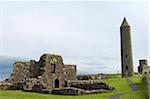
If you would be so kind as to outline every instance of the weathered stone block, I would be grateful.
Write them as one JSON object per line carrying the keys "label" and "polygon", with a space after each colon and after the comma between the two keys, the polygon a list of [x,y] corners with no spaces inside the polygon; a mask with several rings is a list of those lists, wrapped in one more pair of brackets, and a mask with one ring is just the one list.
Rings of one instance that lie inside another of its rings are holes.
{"label": "weathered stone block", "polygon": [[63,89],[56,89],[52,90],[51,94],[64,95],[80,95],[80,94],[84,93],[84,91],[80,89],[74,88],[65,88]]}

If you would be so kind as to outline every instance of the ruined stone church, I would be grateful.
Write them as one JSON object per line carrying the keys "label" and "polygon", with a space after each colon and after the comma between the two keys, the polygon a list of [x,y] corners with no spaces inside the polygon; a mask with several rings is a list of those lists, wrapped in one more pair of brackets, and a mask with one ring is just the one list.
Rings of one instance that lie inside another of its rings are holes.
{"label": "ruined stone church", "polygon": [[48,94],[75,95],[84,94],[95,93],[99,93],[103,92],[104,89],[105,91],[106,92],[110,92],[116,89],[104,83],[99,80],[90,80],[84,81],[86,80],[81,81],[77,80],[76,77],[76,65],[67,65],[63,63],[63,60],[61,56],[52,54],[43,54],[40,58],[40,59],[37,63],[35,60],[25,61],[17,61],[13,66],[13,71],[8,79],[4,81],[0,82],[0,90],[21,90],[31,92],[35,92]]}
{"label": "ruined stone church", "polygon": [[67,81],[70,80],[76,80],[76,65],[67,65],[63,63],[63,61],[62,57],[58,55],[48,54],[44,54],[39,58],[41,59],[37,62],[34,60],[32,60],[28,62],[17,61],[13,66],[13,71],[7,81],[9,83],[13,85],[19,83],[17,82],[25,81],[26,85],[26,88],[23,89],[30,90],[32,89],[35,84],[36,83],[43,84],[41,85],[47,89],[62,88],[66,86],[67,86]]}

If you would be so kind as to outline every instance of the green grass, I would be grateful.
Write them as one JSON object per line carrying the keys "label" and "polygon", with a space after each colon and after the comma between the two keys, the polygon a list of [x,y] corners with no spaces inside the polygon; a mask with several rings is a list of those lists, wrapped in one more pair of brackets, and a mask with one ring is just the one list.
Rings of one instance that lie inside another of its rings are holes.
{"label": "green grass", "polygon": [[40,94],[36,93],[30,93],[19,91],[0,91],[0,99],[105,99],[109,96],[113,94],[111,93],[96,94],[87,95],[75,96],[67,96],[53,95]]}
{"label": "green grass", "polygon": [[112,78],[121,77],[121,74],[105,74],[108,78]]}
{"label": "green grass", "polygon": [[131,91],[131,89],[127,82],[126,82],[125,78],[117,77],[119,78],[112,78],[104,80],[104,82],[105,82],[113,87],[117,88],[116,89],[115,93],[126,92],[127,91]]}
{"label": "green grass", "polygon": [[129,77],[130,81],[131,80],[136,86],[137,84],[138,90],[133,92],[134,91],[128,91],[128,94],[123,95],[122,94],[121,99],[148,99],[148,96],[145,91],[146,91],[146,87],[147,87],[146,83],[142,81],[142,75],[136,75],[132,77]]}

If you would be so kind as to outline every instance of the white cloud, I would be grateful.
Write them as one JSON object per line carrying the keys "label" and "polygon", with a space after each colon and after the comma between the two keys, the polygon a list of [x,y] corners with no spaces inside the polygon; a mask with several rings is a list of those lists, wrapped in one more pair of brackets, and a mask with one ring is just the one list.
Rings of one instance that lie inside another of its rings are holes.
{"label": "white cloud", "polygon": [[[54,53],[62,55],[64,58],[65,63],[72,63],[78,65],[78,70],[82,69],[82,67],[85,67],[83,71],[87,71],[86,66],[89,67],[89,65],[81,64],[81,62],[90,63],[94,63],[98,65],[93,68],[92,72],[96,72],[115,73],[120,69],[120,35],[119,28],[124,16],[126,16],[129,21],[131,25],[132,31],[133,51],[135,70],[136,70],[138,63],[138,59],[142,57],[147,57],[148,52],[147,51],[148,41],[147,34],[148,36],[147,25],[147,9],[146,2],[119,2],[115,1],[111,2],[105,1],[107,2],[101,1],[102,2],[95,1],[91,1],[87,2],[83,1],[77,2],[58,2],[39,1],[35,2],[29,1],[31,2],[4,2],[3,19],[4,24],[3,25],[4,32],[3,33],[3,54],[9,56],[30,58],[38,60],[41,54],[46,53]],[[99,64],[103,64],[107,67],[102,69]],[[112,61],[108,58],[113,58]]]}

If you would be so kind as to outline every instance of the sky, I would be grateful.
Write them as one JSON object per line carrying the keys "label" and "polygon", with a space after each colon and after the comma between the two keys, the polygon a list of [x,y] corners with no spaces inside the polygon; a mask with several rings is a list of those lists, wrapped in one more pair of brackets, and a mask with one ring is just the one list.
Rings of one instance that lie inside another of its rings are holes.
{"label": "sky", "polygon": [[148,59],[148,23],[148,5],[146,1],[97,1],[99,0],[93,1],[43,1],[38,0],[28,1],[14,1],[8,0],[6,1],[1,1],[0,20],[1,18],[0,25],[0,55],[2,56],[19,57],[27,59],[34,59],[38,61],[41,55],[45,53],[57,54],[62,56],[65,64],[76,64],[78,73],[116,73],[121,72],[120,37],[120,26],[125,16],[131,27],[132,44],[133,56],[134,70],[137,71],[137,66],[139,65],[138,60],[144,58]]}

